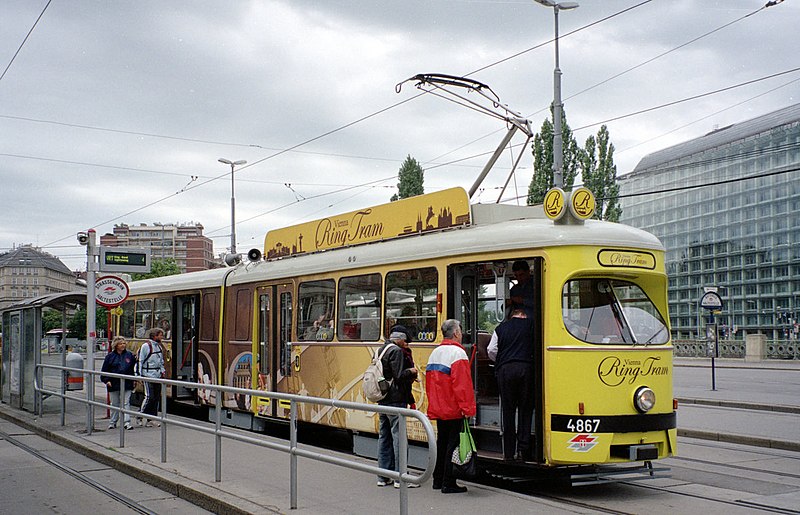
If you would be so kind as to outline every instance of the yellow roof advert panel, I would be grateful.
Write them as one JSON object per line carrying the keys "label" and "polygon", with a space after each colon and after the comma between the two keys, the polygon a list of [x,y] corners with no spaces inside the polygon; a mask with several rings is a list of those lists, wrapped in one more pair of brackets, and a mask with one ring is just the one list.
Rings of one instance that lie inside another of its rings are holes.
{"label": "yellow roof advert panel", "polygon": [[265,237],[264,254],[267,259],[272,259],[388,239],[461,225],[470,224],[470,209],[468,196],[463,188],[458,187],[401,200],[271,231]]}

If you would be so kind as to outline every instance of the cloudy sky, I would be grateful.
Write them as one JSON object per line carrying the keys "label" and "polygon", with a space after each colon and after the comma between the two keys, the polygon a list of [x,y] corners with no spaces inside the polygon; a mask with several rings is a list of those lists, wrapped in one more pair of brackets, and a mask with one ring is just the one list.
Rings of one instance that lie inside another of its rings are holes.
{"label": "cloudy sky", "polygon": [[[553,95],[553,11],[529,0],[392,0],[180,1],[2,0],[0,8],[0,131],[0,252],[30,242],[61,258],[71,269],[85,269],[85,251],[76,244],[75,233],[94,227],[100,236],[119,223],[201,222],[219,254],[230,242],[230,168],[217,162],[219,157],[249,162],[236,172],[237,250],[261,247],[267,230],[384,202],[394,193],[399,165],[408,154],[424,164],[426,192],[459,185],[468,190],[506,130],[504,122],[417,90],[410,82],[397,94],[395,85],[420,72],[468,76],[490,86],[505,105],[529,118],[535,130],[541,126]],[[766,0],[582,0],[579,9],[560,12],[560,53],[566,114],[580,144],[607,119],[619,174],[630,172],[644,155],[727,125],[800,103],[800,71],[782,73],[800,67],[797,38],[800,1],[791,0],[763,9]],[[524,139],[517,135],[473,201],[494,202]],[[527,150],[505,199],[525,194],[532,172],[532,158]],[[625,116],[696,96],[700,98],[633,116]]]}

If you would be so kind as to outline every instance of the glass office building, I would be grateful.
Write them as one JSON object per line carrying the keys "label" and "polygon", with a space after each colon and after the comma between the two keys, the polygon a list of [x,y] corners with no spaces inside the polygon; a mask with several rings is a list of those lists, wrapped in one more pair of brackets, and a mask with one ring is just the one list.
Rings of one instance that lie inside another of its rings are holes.
{"label": "glass office building", "polygon": [[720,128],[704,136],[651,154],[643,158],[633,172],[619,178],[623,223],[647,230],[660,238],[667,250],[666,266],[669,278],[669,309],[674,340],[696,338],[700,327],[705,327],[708,312],[698,306],[705,287],[716,287],[725,305],[716,317],[721,338],[743,339],[745,334],[760,333],[774,340],[797,340],[800,317],[800,103],[751,120]]}

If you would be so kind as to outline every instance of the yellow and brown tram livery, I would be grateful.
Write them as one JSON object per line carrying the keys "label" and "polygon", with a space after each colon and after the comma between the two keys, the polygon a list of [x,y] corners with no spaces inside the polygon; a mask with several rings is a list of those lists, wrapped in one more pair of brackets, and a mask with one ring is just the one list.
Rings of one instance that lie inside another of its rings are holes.
{"label": "yellow and brown tram livery", "polygon": [[[120,334],[136,339],[138,329],[159,323],[169,324],[170,377],[200,383],[221,384],[363,402],[359,380],[373,353],[393,323],[401,323],[413,332],[412,352],[417,366],[424,366],[432,349],[441,341],[440,324],[449,317],[461,320],[466,347],[471,354],[478,413],[470,422],[482,457],[491,466],[502,467],[499,399],[493,367],[485,352],[492,329],[508,314],[506,300],[513,281],[510,264],[520,259],[528,261],[536,294],[534,303],[536,372],[532,459],[521,468],[568,469],[575,466],[642,465],[652,475],[651,463],[676,452],[676,425],[672,383],[672,349],[668,320],[664,248],[653,235],[624,225],[590,219],[594,202],[584,187],[568,194],[556,189],[548,193],[544,206],[470,205],[465,190],[454,188],[268,232],[263,250],[251,250],[249,261],[226,268],[134,282],[119,319]],[[301,421],[348,430],[354,437],[356,451],[376,448],[362,443],[377,433],[378,417],[333,407],[301,407]],[[266,421],[286,419],[289,408],[262,398],[223,398],[227,423],[255,430],[263,429]],[[216,401],[208,390],[171,388],[172,402],[200,409]],[[424,377],[413,387],[418,409],[426,410]],[[422,441],[424,433],[410,422],[409,438]]]}

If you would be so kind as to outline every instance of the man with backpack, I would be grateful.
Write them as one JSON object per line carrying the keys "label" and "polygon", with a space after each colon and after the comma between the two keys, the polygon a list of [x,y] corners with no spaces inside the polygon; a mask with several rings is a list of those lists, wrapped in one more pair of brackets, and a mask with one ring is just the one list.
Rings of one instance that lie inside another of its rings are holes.
{"label": "man with backpack", "polygon": [[[408,343],[411,339],[406,328],[400,324],[391,328],[388,341],[377,351],[380,356],[385,380],[389,383],[389,388],[384,397],[378,401],[378,405],[407,408],[415,405],[415,400],[412,394],[412,385],[418,374]],[[378,466],[383,469],[399,471],[399,431],[400,415],[379,414]],[[382,487],[393,483],[389,478],[378,476],[377,486]],[[408,483],[409,488],[419,487],[419,484]],[[394,481],[394,488],[400,488],[400,482]]]}
{"label": "man with backpack", "polygon": [[[146,378],[165,378],[165,361],[163,349],[161,342],[165,332],[159,327],[153,327],[148,332],[148,340],[140,347],[138,355],[138,363],[139,375]],[[161,384],[144,381],[145,398],[141,407],[140,412],[146,414],[155,416],[157,415],[161,394]],[[154,422],[148,419],[144,427],[159,426],[159,422]],[[138,421],[141,423],[141,416]]]}

